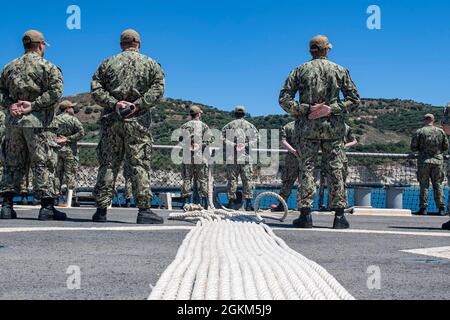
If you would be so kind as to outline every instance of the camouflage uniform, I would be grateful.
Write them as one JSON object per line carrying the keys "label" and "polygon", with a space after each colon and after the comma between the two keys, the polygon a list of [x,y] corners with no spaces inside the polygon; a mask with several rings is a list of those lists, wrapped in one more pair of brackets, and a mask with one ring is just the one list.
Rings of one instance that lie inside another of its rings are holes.
{"label": "camouflage uniform", "polygon": [[0,83],[0,105],[6,109],[19,100],[32,102],[32,112],[19,119],[15,119],[9,115],[7,117],[6,134],[3,146],[3,154],[5,162],[3,179],[1,185],[1,193],[8,193],[17,194],[21,192],[23,181],[25,181],[29,162],[33,171],[33,185],[36,198],[53,198],[57,195],[54,187],[55,159],[55,153],[57,147],[54,120],[55,109],[63,91],[63,81],[61,71],[55,66],[44,59],[37,53],[29,52],[7,65],[1,74]]}
{"label": "camouflage uniform", "polygon": [[[343,141],[345,134],[345,115],[359,107],[360,100],[358,91],[347,70],[325,58],[318,58],[304,64],[294,70],[289,76],[280,94],[280,104],[285,111],[296,117],[296,140],[300,157],[301,178],[298,203],[300,208],[312,208],[316,189],[313,172],[320,148],[322,151],[324,159],[327,164],[330,192],[333,199],[332,208],[341,209],[347,205],[343,175],[343,164],[341,156],[343,147]],[[314,120],[308,120],[311,106],[324,102],[332,108],[331,117]],[[295,101],[295,95],[300,92],[300,102]],[[344,102],[340,101],[340,91],[344,96]]]}
{"label": "camouflage uniform", "polygon": [[444,131],[441,129],[434,126],[425,126],[417,131],[412,140],[411,145],[412,152],[419,152],[418,169],[417,175],[420,186],[420,208],[424,209],[428,207],[428,193],[430,178],[432,183],[435,197],[436,206],[439,208],[445,207],[445,201],[443,189],[443,184],[445,175],[444,170],[444,154],[449,150],[449,143]]}
{"label": "camouflage uniform", "polygon": [[5,134],[6,126],[5,121],[6,123],[6,116],[4,112],[0,111],[0,181],[1,181],[3,174],[3,168],[4,160],[2,155],[3,153],[1,150],[3,143],[4,136]]}
{"label": "camouflage uniform", "polygon": [[85,133],[83,126],[77,118],[65,112],[55,117],[55,123],[58,127],[57,132],[57,136],[63,136],[67,138],[67,143],[58,150],[58,158],[56,174],[56,187],[59,192],[62,185],[66,183],[68,190],[74,190],[76,187],[76,181],[77,169],[79,160],[77,143],[84,137]]}
{"label": "camouflage uniform", "polygon": [[[446,125],[449,126],[450,124],[450,102],[444,109],[444,113],[442,123],[442,125]],[[446,167],[447,182],[449,187],[450,185],[450,161],[447,161],[447,165],[444,164],[444,170]],[[447,137],[449,138],[448,135]]]}
{"label": "camouflage uniform", "polygon": [[[150,109],[158,103],[164,94],[164,74],[159,64],[148,57],[128,48],[121,53],[108,59],[101,64],[93,78],[91,90],[95,101],[104,108],[101,124],[102,125],[100,142],[97,151],[100,167],[95,191],[97,207],[105,210],[111,203],[117,177],[123,162],[130,167],[130,179],[132,183],[133,194],[136,198],[139,209],[148,209],[152,198],[151,185],[149,172],[151,168],[152,138],[150,130],[151,122],[151,116]],[[140,107],[140,111],[130,118],[124,119],[115,111],[117,103],[121,101],[133,102]]]}
{"label": "camouflage uniform", "polygon": [[[282,171],[282,186],[280,196],[287,200],[292,193],[292,189],[299,177],[300,171],[298,158],[290,152],[286,156],[284,165]],[[294,139],[295,121],[294,121],[281,128],[281,139],[287,141],[291,146],[296,147]]]}
{"label": "camouflage uniform", "polygon": [[[444,115],[442,123],[445,127],[446,126],[450,125],[450,103],[448,103],[444,110]],[[447,166],[444,165],[444,168],[448,167],[447,168],[447,182],[450,187],[450,163],[448,160],[447,162]],[[445,230],[450,230],[450,221],[442,225],[442,229]]]}
{"label": "camouflage uniform", "polygon": [[[256,149],[258,142],[258,131],[254,125],[242,118],[240,119],[236,119],[225,126],[222,131],[222,135],[225,143],[224,150],[227,154],[226,161],[226,167],[228,183],[228,196],[229,200],[237,200],[237,195],[236,194],[240,176],[243,184],[243,199],[253,199],[254,195],[253,174],[253,160],[249,151],[252,149]],[[237,143],[244,143],[247,147],[244,153],[238,153],[235,148]],[[235,151],[228,154],[227,149]],[[234,140],[229,140],[231,138]]]}
{"label": "camouflage uniform", "polygon": [[[208,126],[200,120],[192,120],[181,126],[181,131],[183,139],[182,143],[185,148],[190,149],[192,143],[201,142],[201,147],[196,153],[191,151],[190,159],[186,159],[188,163],[182,163],[182,176],[183,180],[182,195],[185,198],[191,197],[193,190],[193,186],[197,181],[201,198],[208,198],[208,183],[209,179],[207,159],[203,157],[204,150],[213,142],[212,135]],[[187,142],[184,145],[183,142]]]}

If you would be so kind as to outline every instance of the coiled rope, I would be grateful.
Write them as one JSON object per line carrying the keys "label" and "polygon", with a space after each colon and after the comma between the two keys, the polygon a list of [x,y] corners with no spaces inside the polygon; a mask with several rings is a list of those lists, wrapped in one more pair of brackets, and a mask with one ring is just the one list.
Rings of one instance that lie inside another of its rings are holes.
{"label": "coiled rope", "polygon": [[183,242],[174,261],[164,272],[150,296],[149,300],[297,300],[351,300],[355,299],[324,268],[294,251],[266,225],[247,221],[248,214],[244,215],[244,221],[233,221],[229,219],[241,219],[243,213],[212,209],[171,215],[172,219],[199,219],[197,226],[191,231]]}

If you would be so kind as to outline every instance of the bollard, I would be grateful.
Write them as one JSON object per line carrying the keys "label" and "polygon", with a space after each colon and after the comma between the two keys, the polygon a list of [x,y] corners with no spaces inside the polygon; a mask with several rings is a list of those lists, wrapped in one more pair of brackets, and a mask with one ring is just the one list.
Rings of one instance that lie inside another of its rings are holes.
{"label": "bollard", "polygon": [[371,188],[361,187],[356,187],[354,192],[355,202],[355,207],[371,207],[372,203],[372,192]]}
{"label": "bollard", "polygon": [[403,209],[403,196],[404,190],[400,188],[394,187],[386,187],[386,207],[389,209]]}

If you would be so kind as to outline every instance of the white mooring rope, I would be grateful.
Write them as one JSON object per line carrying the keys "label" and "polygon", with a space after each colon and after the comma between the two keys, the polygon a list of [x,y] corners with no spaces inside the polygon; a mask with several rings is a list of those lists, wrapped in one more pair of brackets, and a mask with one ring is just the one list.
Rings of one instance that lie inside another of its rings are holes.
{"label": "white mooring rope", "polygon": [[[183,242],[174,261],[164,272],[150,296],[149,300],[299,300],[351,300],[355,299],[324,268],[294,251],[265,224],[259,224],[244,220],[249,215],[242,212],[212,209],[199,211],[171,214],[171,219],[184,220],[196,219],[200,220]],[[241,216],[245,215],[243,221],[232,221],[228,218],[236,218]]]}

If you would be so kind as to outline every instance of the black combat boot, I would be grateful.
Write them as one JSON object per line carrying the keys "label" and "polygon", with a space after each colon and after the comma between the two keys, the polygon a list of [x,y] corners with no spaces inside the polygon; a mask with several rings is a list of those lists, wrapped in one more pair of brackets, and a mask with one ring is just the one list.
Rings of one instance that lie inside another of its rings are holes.
{"label": "black combat boot", "polygon": [[107,209],[105,208],[97,208],[97,210],[92,219],[94,223],[106,223],[107,221]]}
{"label": "black combat boot", "polygon": [[208,210],[209,205],[208,204],[208,197],[202,197],[201,206],[206,210]]}
{"label": "black combat boot", "polygon": [[250,199],[246,199],[246,211],[249,212],[254,212],[255,210],[252,204],[252,200]]}
{"label": "black combat boot", "polygon": [[341,208],[340,209],[336,209],[332,210],[335,212],[335,218],[334,222],[333,229],[349,229],[350,227],[350,225],[345,216],[345,209]]}
{"label": "black combat boot", "polygon": [[67,216],[64,212],[60,211],[55,208],[55,203],[56,205],[59,201],[59,199],[57,198],[55,199],[54,200],[54,204],[53,208],[54,218],[55,221],[63,221],[67,220]]}
{"label": "black combat boot", "polygon": [[164,219],[156,214],[150,209],[139,209],[138,217],[137,220],[137,224],[144,225],[151,225],[164,224]]}
{"label": "black combat boot", "polygon": [[450,230],[450,221],[442,225],[442,229],[445,230]]}
{"label": "black combat boot", "polygon": [[428,213],[426,208],[421,208],[417,213],[416,211],[415,215],[423,216],[427,216],[428,214]]}
{"label": "black combat boot", "polygon": [[312,229],[313,227],[313,220],[310,208],[302,208],[301,211],[300,217],[293,222],[294,227],[304,229]]}
{"label": "black combat boot", "polygon": [[442,216],[446,216],[447,214],[445,208],[446,207],[441,207],[439,210],[438,215]]}
{"label": "black combat boot", "polygon": [[8,220],[11,219],[17,219],[17,214],[13,208],[14,204],[13,200],[14,196],[14,195],[10,193],[3,195],[3,203],[0,216],[0,219]]}
{"label": "black combat boot", "polygon": [[38,219],[41,221],[49,221],[53,220],[58,221],[63,221],[67,219],[67,215],[63,212],[59,211],[55,209],[55,199],[53,198],[43,198],[41,201],[41,208],[40,210]]}
{"label": "black combat boot", "polygon": [[38,220],[43,221],[48,221],[53,220],[54,216],[53,209],[54,203],[54,199],[52,198],[43,198],[45,199],[41,199],[41,208],[39,213]]}

